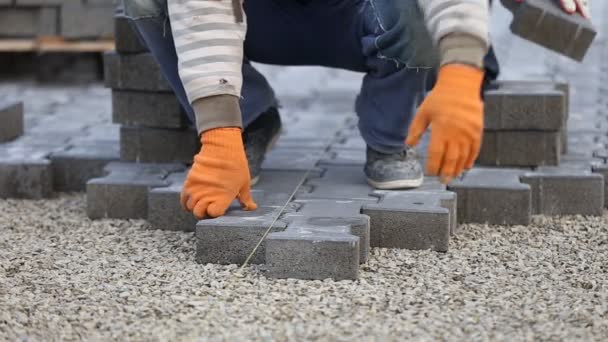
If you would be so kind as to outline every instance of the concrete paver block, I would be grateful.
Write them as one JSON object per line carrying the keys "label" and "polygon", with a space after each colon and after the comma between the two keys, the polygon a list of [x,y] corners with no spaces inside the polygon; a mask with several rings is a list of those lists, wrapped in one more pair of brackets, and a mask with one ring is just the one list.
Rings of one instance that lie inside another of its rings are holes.
{"label": "concrete paver block", "polygon": [[362,213],[370,217],[370,243],[371,247],[396,248],[403,248],[413,250],[431,249],[442,252],[448,251],[450,235],[455,223],[451,218],[451,213],[456,213],[456,194],[446,191],[428,192],[412,190],[406,191],[384,192],[379,203],[373,204],[363,204]]}
{"label": "concrete paver block", "polygon": [[604,179],[604,204],[607,209],[608,207],[608,164],[607,165],[606,162],[595,165],[592,166],[592,171],[593,173],[601,175]]}
{"label": "concrete paver block", "polygon": [[125,90],[133,90],[159,92],[168,92],[172,90],[162,74],[159,65],[150,53],[144,53],[125,55],[120,55],[113,51],[104,54],[104,79],[106,87],[114,89]]}
{"label": "concrete paver block", "polygon": [[58,23],[58,11],[54,8],[32,7],[13,7],[9,8],[3,8],[0,12],[0,37],[21,38],[28,38],[40,36],[56,35],[58,32],[57,21]]}
{"label": "concrete paver block", "polygon": [[90,219],[107,218],[132,219],[148,217],[148,192],[151,188],[168,186],[169,182],[166,178],[172,173],[184,171],[185,167],[180,164],[142,164],[118,162],[112,162],[106,166],[105,171],[108,176],[92,179],[87,182],[87,213]]}
{"label": "concrete paver block", "polygon": [[46,153],[30,148],[10,147],[6,147],[0,150],[0,198],[18,198],[35,199],[48,198],[52,193],[52,174],[51,163],[46,157]]}
{"label": "concrete paver block", "polygon": [[530,185],[532,193],[532,213],[552,216],[561,215],[571,215],[602,216],[604,207],[604,179],[602,175],[573,169],[544,167],[540,170],[522,175],[521,180],[522,182]]}
{"label": "concrete paver block", "polygon": [[322,150],[306,149],[276,148],[267,153],[264,161],[262,165],[262,169],[269,170],[306,171],[314,167],[322,156]]}
{"label": "concrete paver block", "polygon": [[456,180],[448,185],[448,190],[455,192],[458,197],[457,206],[458,222],[463,223],[481,223],[515,225],[529,225],[531,217],[532,207],[531,186],[521,183],[519,178],[526,170],[490,168],[473,168],[461,179]]}
{"label": "concrete paver block", "polygon": [[583,60],[597,33],[591,22],[578,14],[570,15],[563,12],[555,1],[549,0],[527,0],[519,4],[509,0],[502,0],[503,4],[513,12],[514,16],[510,29],[514,34],[578,61]]}
{"label": "concrete paver block", "polygon": [[174,94],[170,92],[148,92],[134,91],[112,90],[112,119],[114,123],[126,125],[139,125],[148,127],[171,128],[185,128],[189,123],[188,117],[182,111],[181,105]]}
{"label": "concrete paver block", "polygon": [[319,167],[325,170],[320,178],[310,177],[306,184],[312,188],[311,192],[297,195],[297,199],[336,199],[363,200],[374,202],[378,199],[369,195],[374,190],[367,182],[362,168],[358,166],[332,165],[326,165],[320,164]]}
{"label": "concrete paver block", "polygon": [[498,89],[485,91],[485,130],[526,130],[557,131],[561,129],[565,120],[566,110],[565,94],[556,88],[556,84],[533,82],[510,82],[505,83],[497,82]]}
{"label": "concrete paver block", "polygon": [[495,166],[512,166],[517,167],[540,166],[552,166],[559,165],[561,150],[561,133],[558,131],[499,131],[485,130],[481,150],[477,160],[478,165]]}
{"label": "concrete paver block", "polygon": [[124,14],[115,15],[114,24],[116,51],[121,54],[131,54],[147,52],[148,50],[146,46],[140,38],[136,29],[130,20]]}
{"label": "concrete paver block", "polygon": [[12,140],[22,135],[24,131],[24,122],[23,103],[19,102],[20,103],[0,103],[0,143]]}
{"label": "concrete paver block", "polygon": [[154,229],[192,232],[195,231],[197,220],[192,213],[185,211],[181,206],[180,199],[180,195],[186,174],[185,172],[171,174],[166,180],[171,184],[166,187],[161,187],[150,189],[148,195],[148,215],[147,219]]}
{"label": "concrete paver block", "polygon": [[114,33],[114,26],[113,17],[115,9],[111,3],[106,6],[88,6],[79,2],[66,2],[60,8],[60,13],[61,17],[60,24],[60,34],[64,37],[70,39],[109,37],[113,37]]}
{"label": "concrete paver block", "polygon": [[103,141],[96,144],[91,144],[72,146],[66,150],[53,153],[49,157],[51,161],[53,178],[53,190],[62,192],[85,191],[87,182],[91,179],[103,176],[105,166],[111,162],[119,160],[120,155],[119,153],[118,142],[107,142]]}
{"label": "concrete paver block", "polygon": [[360,239],[351,233],[351,224],[362,225],[369,224],[369,218],[363,217],[357,218],[358,222],[341,218],[323,217],[299,217],[289,223],[285,231],[270,234],[266,240],[265,260],[269,276],[277,278],[322,279],[331,278],[335,280],[349,279],[354,280],[358,278],[360,247],[359,248]]}
{"label": "concrete paver block", "polygon": [[[201,220],[196,224],[196,261],[200,263],[235,264],[243,264],[256,245],[275,218],[280,212],[280,208],[274,207],[260,207],[255,211],[243,211],[238,207],[234,207],[226,213],[226,215],[218,218]],[[254,264],[262,264],[265,260],[266,247],[263,242],[250,262]],[[284,222],[278,221],[273,225],[272,232],[282,231],[287,227]]]}
{"label": "concrete paver block", "polygon": [[311,200],[297,200],[293,202],[297,207],[296,211],[286,214],[283,218],[284,221],[289,222],[294,219],[312,217],[317,217],[340,218],[345,222],[349,222],[350,229],[350,233],[358,237],[360,249],[359,262],[363,263],[367,262],[369,256],[370,238],[369,217],[361,214],[361,208],[366,201],[354,200],[309,199]]}
{"label": "concrete paver block", "polygon": [[120,150],[121,160],[148,163],[146,162],[162,163],[173,162],[192,163],[193,156],[199,152],[200,148],[200,142],[196,130],[190,128],[184,129],[169,129],[153,128],[138,126],[121,126],[120,131]]}

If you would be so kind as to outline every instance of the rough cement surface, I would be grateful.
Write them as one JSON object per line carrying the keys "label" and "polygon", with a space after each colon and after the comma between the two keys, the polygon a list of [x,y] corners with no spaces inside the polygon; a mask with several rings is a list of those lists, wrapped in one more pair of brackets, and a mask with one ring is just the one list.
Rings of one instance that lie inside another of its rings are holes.
{"label": "rough cement surface", "polygon": [[63,195],[58,198],[44,201],[0,200],[0,340],[104,339],[159,340],[221,339],[332,340],[368,339],[399,340],[406,338],[421,340],[537,340],[602,341],[608,334],[608,214],[597,218],[567,217],[559,219],[536,217],[530,227],[462,225],[449,253],[373,248],[368,264],[361,267],[359,281],[328,281],[270,280],[255,269],[247,269],[243,278],[235,276],[236,266],[201,265],[194,262],[195,239],[193,233],[154,231],[142,220],[90,220],[86,218],[84,195]]}

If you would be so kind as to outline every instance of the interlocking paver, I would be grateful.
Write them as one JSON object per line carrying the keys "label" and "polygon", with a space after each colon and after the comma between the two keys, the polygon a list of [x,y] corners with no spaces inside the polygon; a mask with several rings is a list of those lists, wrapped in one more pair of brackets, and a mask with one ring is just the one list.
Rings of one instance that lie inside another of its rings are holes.
{"label": "interlocking paver", "polygon": [[12,140],[22,135],[24,131],[24,122],[23,103],[20,102],[16,103],[0,103],[0,143]]}
{"label": "interlocking paver", "polygon": [[606,162],[600,164],[594,165],[592,167],[592,171],[597,174],[602,175],[604,180],[604,204],[607,209],[608,207],[608,164],[607,165]]}
{"label": "interlocking paver", "polygon": [[112,90],[112,119],[114,123],[126,125],[138,125],[150,127],[175,128],[183,128],[189,125],[189,120],[183,112],[181,106],[173,93],[169,92],[150,92],[132,91]]}
{"label": "interlocking paver", "polygon": [[50,196],[52,192],[52,171],[50,162],[46,158],[48,153],[34,148],[18,146],[3,146],[0,150],[0,198],[20,198],[37,199],[46,198]]}
{"label": "interlocking paver", "polygon": [[87,182],[91,179],[103,176],[105,167],[109,162],[118,161],[120,156],[118,142],[99,141],[95,143],[89,142],[71,146],[68,149],[52,153],[49,158],[51,161],[53,180],[53,189],[56,191],[63,191],[67,192],[78,191],[85,191]]}
{"label": "interlocking paver", "polygon": [[561,133],[558,131],[497,131],[485,130],[481,150],[477,160],[477,164],[489,166],[508,166],[523,167],[549,165],[547,166],[559,165],[561,150]]}
{"label": "interlocking paver", "polygon": [[[226,213],[226,215],[218,218],[201,220],[196,224],[196,261],[200,263],[239,264],[244,263],[247,257],[252,251],[265,232],[280,212],[280,207],[260,207],[255,211],[243,211],[238,207],[234,207]],[[254,264],[262,264],[265,260],[265,244],[262,244],[256,252],[250,262]],[[284,231],[287,226],[284,222],[278,221],[273,225],[272,232]]]}
{"label": "interlocking paver", "polygon": [[547,0],[526,0],[519,5],[510,0],[502,0],[502,3],[513,11],[514,17],[510,27],[513,33],[523,38],[543,46],[549,49],[574,59],[580,61],[584,58],[596,35],[596,30],[590,21],[577,14],[575,15],[570,15],[563,12],[555,1]]}
{"label": "interlocking paver", "polygon": [[121,126],[120,131],[120,150],[121,160],[146,163],[150,162],[159,163],[175,162],[192,163],[193,157],[200,149],[200,143],[196,130],[192,128],[180,129],[165,129],[136,126]]}
{"label": "interlocking paver", "polygon": [[369,224],[369,218],[361,217],[354,219],[348,219],[329,217],[299,217],[290,222],[284,231],[270,234],[266,239],[265,254],[265,261],[269,276],[277,278],[322,279],[331,278],[335,280],[358,279],[360,247],[360,239],[351,233],[351,226]]}
{"label": "interlocking paver", "polygon": [[90,219],[107,218],[119,218],[123,219],[136,218],[148,218],[148,190],[155,187],[167,187],[170,183],[166,178],[172,173],[184,171],[185,167],[180,164],[143,164],[119,162],[112,162],[105,167],[106,176],[89,180],[87,184],[87,213]]}
{"label": "interlocking paver", "polygon": [[604,179],[602,175],[591,173],[590,166],[588,171],[583,171],[579,169],[544,167],[532,173],[526,173],[521,176],[522,182],[530,185],[532,193],[532,213],[554,216],[557,215],[572,215],[601,216],[604,208]]}
{"label": "interlocking paver", "polygon": [[266,157],[261,167],[266,170],[283,170],[302,171],[306,171],[314,167],[318,162],[323,153],[322,150],[309,149],[283,148],[275,148],[265,155]]}
{"label": "interlocking paver", "polygon": [[457,217],[459,223],[481,223],[515,225],[529,225],[532,211],[531,200],[531,186],[521,183],[519,178],[526,170],[491,168],[473,168],[463,178],[454,181],[448,185],[448,190],[455,192],[458,197]]}
{"label": "interlocking paver", "polygon": [[143,42],[140,39],[130,19],[121,14],[115,16],[114,26],[115,38],[116,51],[121,54],[130,54],[147,52],[147,48]]}
{"label": "interlocking paver", "polygon": [[159,92],[164,92],[171,91],[171,89],[161,72],[158,64],[150,53],[142,53],[136,54],[120,55],[115,52],[108,52],[104,54],[104,76],[106,87],[114,89]]}
{"label": "interlocking paver", "polygon": [[371,247],[402,248],[415,250],[428,249],[444,252],[448,250],[450,234],[454,229],[455,222],[450,215],[456,214],[456,194],[448,191],[432,191],[428,192],[414,190],[406,191],[382,192],[379,203],[363,204],[362,213],[370,216],[370,243]]}
{"label": "interlocking paver", "polygon": [[115,9],[113,3],[108,3],[103,6],[99,5],[95,6],[90,6],[77,1],[65,3],[60,7],[60,31],[62,36],[72,39],[79,38],[86,38],[113,37],[114,33],[113,17]]}
{"label": "interlocking paver", "polygon": [[322,176],[318,178],[310,177],[305,184],[313,188],[309,193],[297,194],[297,199],[337,199],[360,200],[376,202],[377,198],[370,196],[371,192],[373,191],[372,187],[367,184],[363,170],[360,166],[336,165],[318,165],[324,170]]}

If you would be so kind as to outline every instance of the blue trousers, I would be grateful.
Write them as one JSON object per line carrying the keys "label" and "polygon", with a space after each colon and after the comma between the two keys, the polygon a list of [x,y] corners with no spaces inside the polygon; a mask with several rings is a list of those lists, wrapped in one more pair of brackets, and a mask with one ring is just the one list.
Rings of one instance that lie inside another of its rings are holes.
{"label": "blue trousers", "polygon": [[[248,61],[288,66],[299,65],[312,65],[339,68],[365,73],[361,89],[355,104],[361,135],[369,146],[380,152],[393,153],[403,149],[408,128],[425,88],[428,68],[412,67],[411,51],[424,51],[411,37],[420,37],[412,27],[406,25],[408,21],[421,21],[418,16],[408,18],[389,8],[374,6],[374,1],[366,0],[247,0],[244,4],[248,22],[248,30],[245,42],[245,60],[243,64],[243,82],[241,108],[244,126],[248,125],[269,108],[277,105],[277,100],[271,87],[264,77]],[[165,75],[190,118],[194,116],[178,75],[176,52],[166,18],[146,17],[134,21],[140,34],[159,63]],[[400,51],[394,55],[390,51]]]}

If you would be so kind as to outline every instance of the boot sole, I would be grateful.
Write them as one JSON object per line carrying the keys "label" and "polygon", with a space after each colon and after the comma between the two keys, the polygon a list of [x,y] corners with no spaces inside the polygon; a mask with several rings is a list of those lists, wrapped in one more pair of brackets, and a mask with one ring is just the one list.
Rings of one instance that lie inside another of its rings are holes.
{"label": "boot sole", "polygon": [[411,189],[420,187],[423,184],[424,176],[419,179],[398,180],[382,182],[375,181],[367,177],[367,182],[376,189],[383,190]]}

